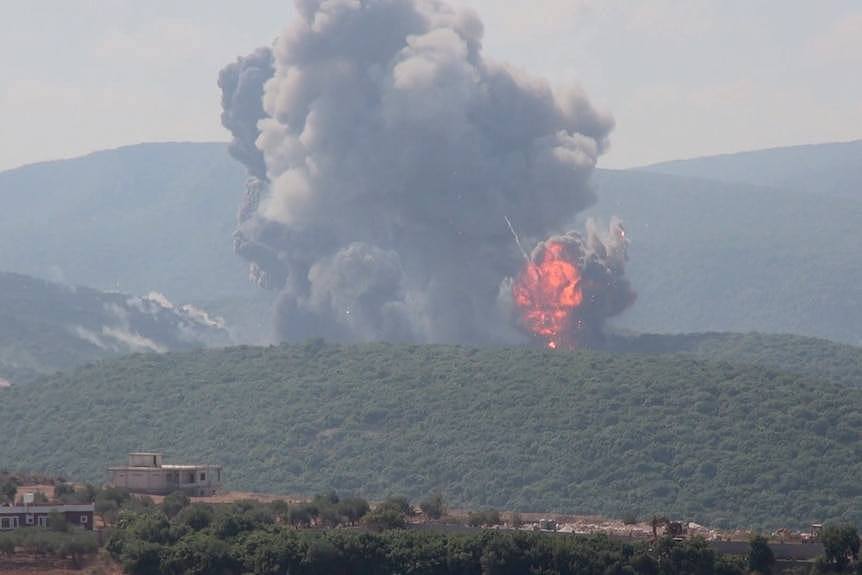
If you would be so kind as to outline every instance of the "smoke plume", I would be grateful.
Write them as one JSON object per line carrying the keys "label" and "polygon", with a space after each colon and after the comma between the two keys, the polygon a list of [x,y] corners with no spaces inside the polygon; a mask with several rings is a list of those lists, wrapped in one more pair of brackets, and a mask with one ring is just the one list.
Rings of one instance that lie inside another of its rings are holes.
{"label": "smoke plume", "polygon": [[[505,221],[510,217],[526,246],[535,245],[550,234],[564,234],[578,212],[595,202],[587,181],[599,155],[605,150],[613,121],[595,110],[580,90],[555,91],[544,81],[482,55],[483,24],[475,13],[434,0],[296,0],[298,17],[275,43],[227,66],[219,76],[224,112],[221,120],[234,136],[229,152],[248,168],[249,179],[235,237],[235,250],[250,263],[251,276],[260,286],[280,291],[275,326],[281,339],[296,340],[318,336],[338,340],[379,340],[474,343],[524,341],[525,331],[518,321],[510,289],[524,261]],[[580,249],[585,275],[603,285],[622,280],[621,250],[590,235],[561,235]],[[581,317],[600,330],[605,318],[623,309],[620,298],[588,294]]]}

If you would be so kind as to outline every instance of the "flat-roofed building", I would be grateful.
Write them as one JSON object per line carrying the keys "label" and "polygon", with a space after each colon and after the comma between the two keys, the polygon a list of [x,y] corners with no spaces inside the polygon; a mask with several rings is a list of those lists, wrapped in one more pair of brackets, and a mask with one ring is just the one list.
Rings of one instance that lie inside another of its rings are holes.
{"label": "flat-roofed building", "polygon": [[110,484],[115,487],[125,488],[135,493],[165,495],[177,491],[183,491],[192,496],[203,496],[215,494],[220,489],[222,467],[218,465],[200,464],[164,464],[162,453],[146,452],[129,453],[127,466],[109,467]]}
{"label": "flat-roofed building", "polygon": [[44,503],[36,504],[26,500],[20,504],[9,506],[0,506],[0,531],[15,530],[21,528],[47,528],[50,516],[55,513],[61,515],[68,524],[87,530],[93,530],[94,504],[85,504],[73,505]]}

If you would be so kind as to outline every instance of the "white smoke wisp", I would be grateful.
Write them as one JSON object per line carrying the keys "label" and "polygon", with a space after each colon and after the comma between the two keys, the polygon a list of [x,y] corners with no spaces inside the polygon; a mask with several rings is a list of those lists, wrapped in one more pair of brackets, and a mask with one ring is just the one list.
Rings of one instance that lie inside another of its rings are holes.
{"label": "white smoke wisp", "polygon": [[128,302],[131,305],[138,304],[138,308],[145,312],[146,308],[141,304],[153,303],[165,310],[173,312],[180,321],[186,323],[191,327],[210,328],[218,330],[226,330],[226,323],[223,317],[211,315],[205,310],[191,304],[185,304],[177,305],[173,303],[163,294],[159,292],[151,291],[142,299],[134,298]]}
{"label": "white smoke wisp", "polygon": [[110,339],[134,352],[145,352],[166,353],[169,348],[141,334],[132,328],[129,311],[117,304],[111,303],[104,306],[107,315],[114,319],[113,325],[103,325],[101,331],[101,337]]}
{"label": "white smoke wisp", "polygon": [[280,291],[275,327],[285,341],[320,336],[333,339],[473,343],[523,341],[497,298],[503,281],[517,272],[524,259],[512,242],[505,218],[512,217],[525,243],[532,244],[552,233],[561,233],[576,214],[595,202],[588,180],[600,154],[606,149],[613,120],[597,111],[579,90],[556,91],[544,80],[486,58],[482,48],[483,25],[476,13],[433,0],[296,0],[299,16],[274,44],[228,66],[220,74],[224,125],[234,134],[231,153],[248,167],[250,179],[235,238],[236,251],[250,262],[251,276],[262,286]]}
{"label": "white smoke wisp", "polygon": [[68,328],[71,333],[86,342],[102,350],[106,350],[117,351],[117,347],[114,345],[110,345],[101,339],[98,334],[80,325],[75,325]]}

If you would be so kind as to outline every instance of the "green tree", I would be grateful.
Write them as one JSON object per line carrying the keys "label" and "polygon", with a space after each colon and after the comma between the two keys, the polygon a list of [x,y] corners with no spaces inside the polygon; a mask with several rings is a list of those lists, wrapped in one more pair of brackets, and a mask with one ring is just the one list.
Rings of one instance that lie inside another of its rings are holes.
{"label": "green tree", "polygon": [[645,553],[634,555],[630,561],[632,567],[638,575],[659,575],[659,564],[653,557]]}
{"label": "green tree", "polygon": [[269,505],[275,517],[282,521],[287,521],[288,514],[289,510],[289,504],[285,501],[280,499],[274,501]]}
{"label": "green tree", "polygon": [[0,485],[0,499],[2,499],[2,502],[12,504],[14,503],[18,488],[17,484],[13,479],[9,479]]}
{"label": "green tree", "polygon": [[213,520],[213,512],[211,507],[207,505],[199,503],[195,503],[186,507],[178,513],[175,519],[176,523],[196,531],[204,529],[210,526]]}
{"label": "green tree", "polygon": [[192,532],[185,536],[163,553],[160,565],[162,573],[166,575],[228,575],[240,572],[239,565],[237,559],[231,552],[230,546],[224,541],[207,532]]}
{"label": "green tree", "polygon": [[162,509],[169,518],[173,518],[181,511],[190,504],[190,499],[188,495],[181,491],[175,491],[165,497],[162,503]]}
{"label": "green tree", "polygon": [[287,519],[289,524],[297,528],[310,526],[312,522],[313,518],[312,510],[309,506],[301,504],[289,507]]}
{"label": "green tree", "polygon": [[422,512],[430,519],[440,519],[445,513],[445,505],[443,497],[440,492],[436,492],[422,501],[419,506]]}
{"label": "green tree", "polygon": [[60,543],[57,549],[58,555],[65,557],[70,557],[75,568],[80,568],[84,557],[95,554],[98,550],[98,543],[92,533],[73,533],[63,539]]}
{"label": "green tree", "polygon": [[416,512],[408,498],[403,496],[389,496],[379,505],[385,507],[394,509],[399,512],[408,517],[415,516]]}
{"label": "green tree", "polygon": [[656,551],[659,561],[660,572],[666,575],[713,575],[715,568],[716,555],[703,538],[695,538],[685,541],[674,541],[670,536],[659,539],[656,545]]}
{"label": "green tree", "polygon": [[770,547],[766,538],[758,535],[752,538],[750,542],[750,547],[748,555],[748,569],[753,572],[759,573],[762,575],[771,575],[775,565],[775,557],[773,552]]}
{"label": "green tree", "polygon": [[858,560],[860,548],[860,541],[857,528],[851,525],[826,525],[821,532],[819,538],[824,548],[824,559],[828,568],[835,571],[844,571],[848,566],[850,562]]}
{"label": "green tree", "polygon": [[369,512],[370,507],[367,501],[361,498],[351,497],[353,498],[346,498],[340,501],[337,506],[338,512],[348,524],[353,525]]}
{"label": "green tree", "polygon": [[364,516],[363,522],[368,528],[377,531],[381,531],[393,529],[401,529],[406,527],[406,516],[393,507],[378,507]]}
{"label": "green tree", "polygon": [[128,490],[122,488],[108,487],[98,492],[94,497],[95,511],[106,525],[112,525],[116,521],[120,511],[126,505],[131,502],[131,495]]}
{"label": "green tree", "polygon": [[8,534],[2,533],[4,534],[0,534],[0,555],[10,556],[14,554],[16,545],[15,544],[15,540]]}

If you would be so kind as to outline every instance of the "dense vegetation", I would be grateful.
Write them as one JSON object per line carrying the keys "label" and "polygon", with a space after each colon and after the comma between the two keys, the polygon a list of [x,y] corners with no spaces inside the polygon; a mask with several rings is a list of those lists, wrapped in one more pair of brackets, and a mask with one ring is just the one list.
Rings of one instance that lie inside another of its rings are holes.
{"label": "dense vegetation", "polygon": [[[511,514],[505,522],[497,511],[472,512],[467,519],[471,530],[447,517],[445,522],[427,522],[443,513],[438,495],[420,502],[421,521],[414,521],[419,512],[406,497],[391,497],[372,507],[366,500],[330,492],[304,502],[242,500],[228,504],[193,503],[183,492],[171,493],[158,505],[148,496],[131,496],[126,490],[56,482],[53,498],[72,503],[93,502],[107,529],[98,540],[129,575],[329,574],[334,573],[387,574],[397,573],[494,575],[531,573],[556,574],[733,575],[769,575],[778,572],[776,558],[766,537],[754,536],[744,555],[720,556],[702,539],[675,540],[669,537],[637,541],[612,540],[605,536],[558,536],[522,529],[518,513]],[[0,534],[0,558],[19,553],[70,559],[75,567],[98,550],[95,534],[68,525],[61,514],[50,515],[47,530],[27,529]],[[832,524],[822,529],[819,538],[823,553],[813,565],[798,565],[787,572],[818,575],[862,572],[859,532],[852,525]],[[477,528],[492,526],[494,531],[481,531]]]}
{"label": "dense vegetation", "polygon": [[542,350],[370,345],[344,347],[311,342],[305,345],[128,357],[49,377],[25,388],[4,390],[0,408],[0,462],[100,482],[108,465],[122,460],[128,450],[164,449],[170,458],[222,463],[229,487],[304,495],[332,488],[377,500],[395,492],[417,498],[441,489],[451,504],[514,510],[552,510],[611,515],[660,513],[720,526],[801,526],[816,520],[845,520],[862,524],[862,445],[862,389],[758,366],[741,366],[677,355],[613,354],[598,352],[558,353]]}
{"label": "dense vegetation", "polygon": [[[862,241],[859,151],[858,143],[742,154],[731,158],[732,164],[703,172],[695,162],[683,162],[693,170],[673,169],[675,175],[633,171],[597,171],[592,180],[600,202],[587,215],[623,217],[632,242],[628,270],[640,301],[617,322],[621,327],[642,332],[681,333],[706,330],[793,333],[828,338],[854,344],[862,343],[862,306],[857,287],[862,284],[862,262],[857,253]],[[269,336],[265,299],[248,284],[243,262],[231,252],[231,236],[245,176],[242,167],[228,157],[223,144],[145,144],[103,152],[76,159],[40,164],[0,173],[0,245],[16,248],[0,250],[0,269],[104,289],[118,289],[140,294],[157,289],[175,300],[216,307],[249,342]],[[718,182],[723,176],[749,183]],[[693,179],[685,175],[697,175],[715,180]]]}
{"label": "dense vegetation", "polygon": [[0,377],[16,384],[25,383],[40,373],[49,373],[95,360],[141,350],[183,350],[202,346],[206,342],[225,344],[229,339],[226,331],[202,324],[193,318],[185,316],[181,310],[169,309],[150,301],[119,293],[107,293],[88,288],[64,286],[17,274],[0,272]]}
{"label": "dense vegetation", "polygon": [[470,534],[450,534],[397,529],[377,533],[353,530],[308,531],[298,530],[284,522],[284,515],[269,506],[242,502],[236,505],[214,508],[196,504],[182,510],[171,520],[158,508],[121,515],[120,525],[107,544],[107,548],[131,575],[240,574],[265,575],[283,573],[306,575],[345,573],[368,575],[401,573],[419,575],[453,574],[463,575],[583,574],[638,573],[656,575],[684,575],[743,574],[746,563],[744,559],[718,556],[701,539],[679,543],[664,539],[650,548],[645,544],[626,544],[603,537],[563,537],[521,532],[477,532]]}
{"label": "dense vegetation", "polygon": [[0,532],[0,556],[10,556],[17,552],[21,552],[36,556],[48,556],[58,558],[70,558],[74,565],[78,566],[83,557],[94,554],[98,548],[96,536],[91,532],[86,532],[77,528],[53,529],[45,530],[33,528],[24,528],[15,531],[7,532]]}
{"label": "dense vegetation", "polygon": [[771,335],[755,333],[742,334],[730,333],[705,333],[669,335],[646,334],[634,336],[608,338],[607,348],[617,351],[666,354],[675,353],[690,355],[706,360],[764,367],[832,382],[850,387],[862,387],[862,348],[819,339],[788,335]]}

